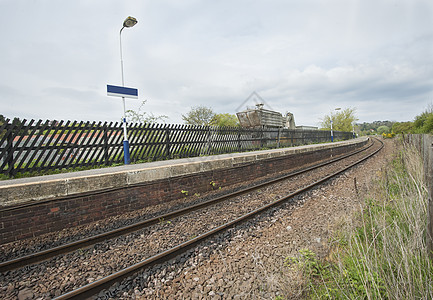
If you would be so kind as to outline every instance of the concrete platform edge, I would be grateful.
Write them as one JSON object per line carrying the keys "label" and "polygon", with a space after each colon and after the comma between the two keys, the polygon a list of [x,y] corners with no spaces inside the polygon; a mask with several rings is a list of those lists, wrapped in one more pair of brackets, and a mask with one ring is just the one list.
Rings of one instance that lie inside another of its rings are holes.
{"label": "concrete platform edge", "polygon": [[182,159],[171,160],[101,169],[69,173],[21,179],[15,179],[0,182],[0,207],[6,207],[36,201],[47,200],[56,198],[76,195],[89,192],[107,189],[120,188],[147,182],[170,178],[220,169],[232,168],[238,165],[295,154],[345,146],[365,142],[367,138],[359,138],[353,140],[323,144],[306,145],[296,147],[228,154]]}

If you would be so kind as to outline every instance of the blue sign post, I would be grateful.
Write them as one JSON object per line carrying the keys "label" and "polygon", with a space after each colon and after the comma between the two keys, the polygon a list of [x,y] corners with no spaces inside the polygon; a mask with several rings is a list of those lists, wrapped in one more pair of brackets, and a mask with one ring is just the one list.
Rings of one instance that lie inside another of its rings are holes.
{"label": "blue sign post", "polygon": [[111,96],[115,96],[122,97],[138,99],[138,89],[111,85],[107,85],[107,95]]}
{"label": "blue sign post", "polygon": [[138,99],[138,89],[119,86],[107,85],[107,95],[111,96],[115,96],[122,97],[123,103],[124,114],[123,119],[123,123],[124,139],[123,143],[124,153],[124,163],[129,165],[130,161],[129,143],[127,135],[126,110],[125,105],[125,97],[129,98]]}

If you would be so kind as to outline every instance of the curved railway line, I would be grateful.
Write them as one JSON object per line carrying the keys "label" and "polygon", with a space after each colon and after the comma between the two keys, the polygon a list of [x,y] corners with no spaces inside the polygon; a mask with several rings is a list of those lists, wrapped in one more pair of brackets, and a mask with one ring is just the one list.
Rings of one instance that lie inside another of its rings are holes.
{"label": "curved railway line", "polygon": [[[155,264],[164,262],[175,257],[205,240],[249,219],[271,208],[286,202],[340,174],[370,157],[382,149],[384,144],[375,138],[369,145],[359,150],[277,178],[184,208],[157,216],[140,222],[70,243],[0,263],[1,280],[6,280],[30,270],[36,275],[29,280],[49,280],[63,271],[56,272],[55,267],[59,264],[67,265],[68,259],[77,262],[84,260],[90,265],[96,266],[101,261],[114,261],[111,266],[108,262],[97,275],[93,272],[85,271],[85,266],[80,269],[80,277],[84,279],[97,277],[90,282],[82,280],[73,286],[65,286],[61,289],[62,295],[54,295],[59,299],[80,299],[91,296],[138,272]],[[38,271],[32,271],[41,267],[45,274],[48,268],[51,272],[42,279],[37,277]],[[163,237],[162,240],[154,237]]]}

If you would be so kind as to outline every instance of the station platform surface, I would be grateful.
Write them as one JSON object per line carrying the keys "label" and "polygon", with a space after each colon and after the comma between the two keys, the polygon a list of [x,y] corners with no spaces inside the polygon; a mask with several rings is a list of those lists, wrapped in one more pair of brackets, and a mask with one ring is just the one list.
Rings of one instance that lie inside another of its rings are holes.
{"label": "station platform surface", "polygon": [[310,152],[356,144],[361,144],[367,141],[366,137],[331,143],[307,145],[285,148],[236,153],[160,161],[127,165],[51,175],[7,180],[0,181],[0,207],[12,206],[24,203],[50,199],[95,191],[131,186],[141,183],[210,171],[220,169],[232,168],[238,165],[274,158],[303,153]]}

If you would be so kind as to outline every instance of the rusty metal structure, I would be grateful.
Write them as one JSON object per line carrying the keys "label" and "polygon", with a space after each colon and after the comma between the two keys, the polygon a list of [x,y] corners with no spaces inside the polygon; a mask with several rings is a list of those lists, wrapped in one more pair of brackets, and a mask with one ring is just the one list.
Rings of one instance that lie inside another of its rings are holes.
{"label": "rusty metal structure", "polygon": [[256,105],[256,109],[248,109],[244,111],[236,113],[238,118],[241,126],[245,128],[264,128],[262,127],[271,128],[281,128],[296,129],[294,118],[293,114],[289,112],[284,116],[279,112],[268,110],[263,108],[264,104],[260,103]]}

